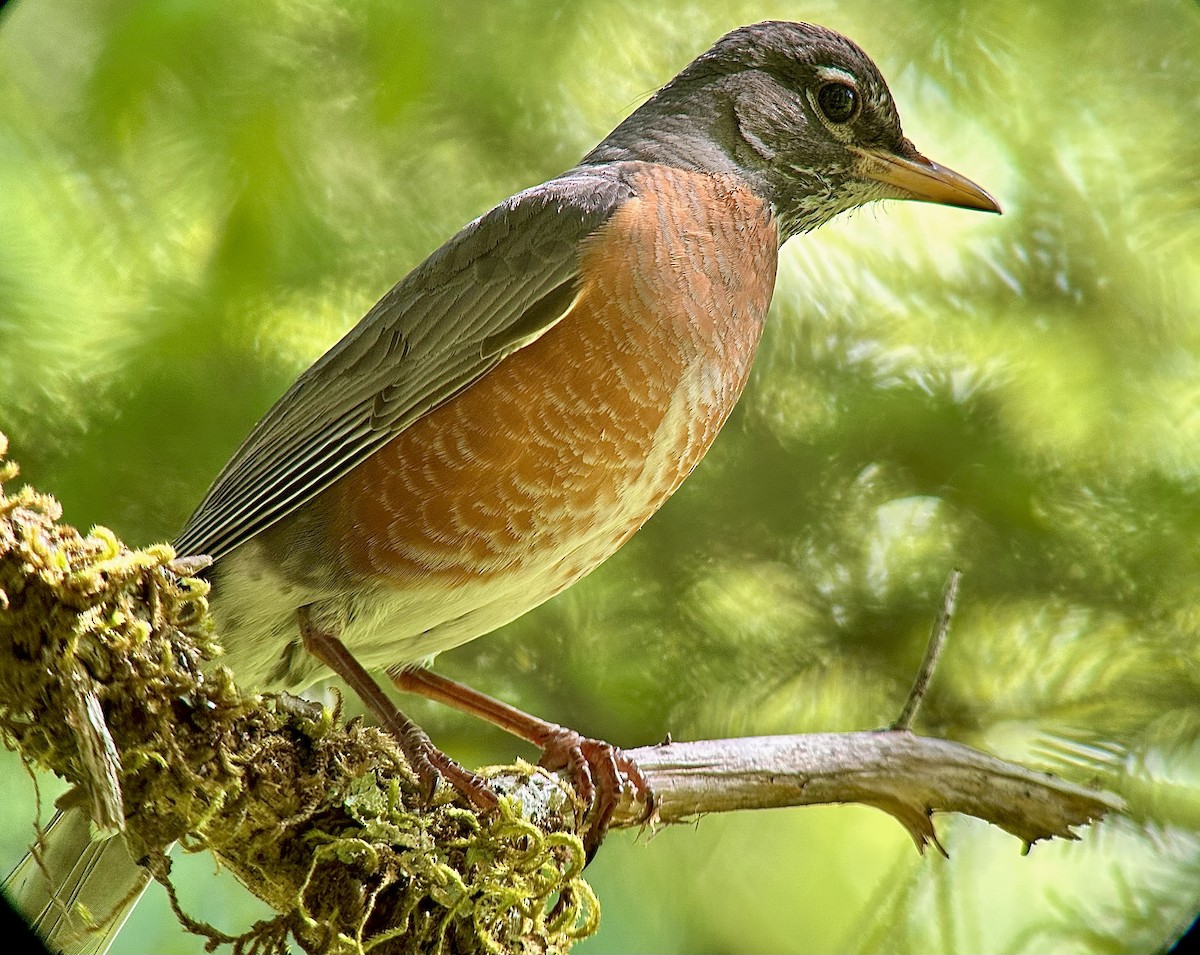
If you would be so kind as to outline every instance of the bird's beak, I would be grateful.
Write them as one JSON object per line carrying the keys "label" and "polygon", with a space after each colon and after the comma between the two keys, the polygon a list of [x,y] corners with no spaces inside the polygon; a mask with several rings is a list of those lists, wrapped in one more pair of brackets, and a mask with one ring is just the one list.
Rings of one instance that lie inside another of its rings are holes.
{"label": "bird's beak", "polygon": [[862,158],[858,174],[895,188],[895,198],[909,199],[996,213],[1001,213],[1000,206],[985,190],[967,178],[922,156],[905,141],[905,152],[912,151],[907,156],[885,149],[850,148]]}

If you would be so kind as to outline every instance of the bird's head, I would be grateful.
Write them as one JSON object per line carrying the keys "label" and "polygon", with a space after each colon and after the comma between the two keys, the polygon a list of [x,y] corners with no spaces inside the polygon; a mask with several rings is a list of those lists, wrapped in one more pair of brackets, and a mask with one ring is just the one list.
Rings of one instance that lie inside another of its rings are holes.
{"label": "bird's head", "polygon": [[903,134],[894,100],[878,68],[857,45],[834,31],[810,24],[770,21],[739,28],[721,38],[615,130],[585,161],[643,159],[716,172],[736,172],[773,204],[780,221],[783,238],[818,227],[838,213],[878,198],[914,199],[999,213],[997,202],[972,181],[922,156]]}

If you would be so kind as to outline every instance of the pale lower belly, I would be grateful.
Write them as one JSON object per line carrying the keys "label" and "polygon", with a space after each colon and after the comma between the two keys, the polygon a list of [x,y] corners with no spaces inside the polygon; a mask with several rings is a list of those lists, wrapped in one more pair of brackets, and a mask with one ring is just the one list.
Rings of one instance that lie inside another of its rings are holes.
{"label": "pale lower belly", "polygon": [[339,636],[362,665],[372,671],[415,663],[499,628],[556,595],[595,568],[622,545],[649,515],[643,501],[636,508],[621,509],[570,546],[545,554],[530,554],[507,574],[467,576],[450,585],[438,578],[370,583],[342,590],[315,591],[285,578],[264,560],[262,550],[254,540],[223,559],[211,605],[225,653],[223,660],[246,688],[298,690],[330,675],[319,662],[302,651],[296,617],[299,606],[311,606],[313,622]]}

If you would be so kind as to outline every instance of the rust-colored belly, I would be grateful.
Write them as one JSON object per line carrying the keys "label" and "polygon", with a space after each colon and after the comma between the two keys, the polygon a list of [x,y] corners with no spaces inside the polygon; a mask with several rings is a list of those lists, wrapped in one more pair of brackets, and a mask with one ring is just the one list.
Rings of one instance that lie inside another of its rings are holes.
{"label": "rust-colored belly", "polygon": [[350,574],[386,582],[402,590],[490,586],[520,595],[508,618],[546,599],[599,564],[648,519],[700,460],[732,409],[748,376],[775,280],[778,235],[764,203],[724,178],[652,166],[637,185],[638,193],[585,245],[579,295],[567,316],[535,342],[518,351],[454,399],[419,421],[324,493],[338,554]]}

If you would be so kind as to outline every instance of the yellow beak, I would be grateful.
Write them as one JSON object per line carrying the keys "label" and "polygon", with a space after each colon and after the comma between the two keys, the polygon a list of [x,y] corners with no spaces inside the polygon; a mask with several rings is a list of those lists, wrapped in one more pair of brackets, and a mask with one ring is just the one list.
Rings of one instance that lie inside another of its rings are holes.
{"label": "yellow beak", "polygon": [[996,213],[1001,213],[1000,206],[985,190],[967,178],[914,152],[912,156],[902,156],[888,150],[850,147],[863,159],[859,171],[861,175],[893,187],[896,191],[894,198],[909,199]]}

